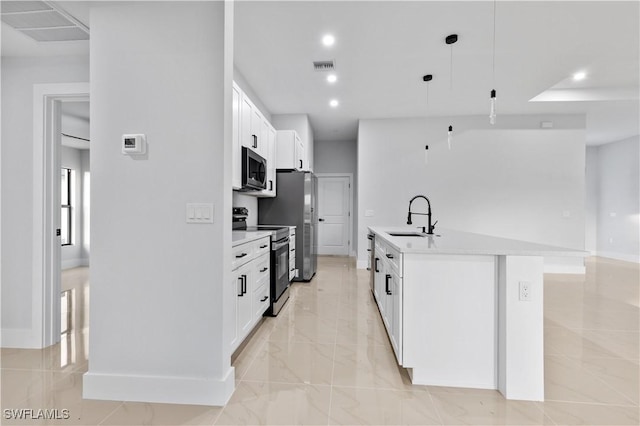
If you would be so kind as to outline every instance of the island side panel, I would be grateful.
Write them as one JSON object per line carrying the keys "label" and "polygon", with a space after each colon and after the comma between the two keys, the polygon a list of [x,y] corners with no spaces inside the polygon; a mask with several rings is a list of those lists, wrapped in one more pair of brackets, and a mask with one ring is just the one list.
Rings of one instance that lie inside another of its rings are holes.
{"label": "island side panel", "polygon": [[[498,256],[498,319],[499,323],[498,332],[498,389],[508,399],[544,401],[544,344],[543,311],[543,274],[544,266],[543,257],[535,256]],[[521,283],[529,283],[529,300],[521,300],[520,289]]]}
{"label": "island side panel", "polygon": [[493,389],[497,389],[497,284],[495,256],[465,255],[433,255],[404,253],[403,304],[403,367],[409,368],[413,384]]}

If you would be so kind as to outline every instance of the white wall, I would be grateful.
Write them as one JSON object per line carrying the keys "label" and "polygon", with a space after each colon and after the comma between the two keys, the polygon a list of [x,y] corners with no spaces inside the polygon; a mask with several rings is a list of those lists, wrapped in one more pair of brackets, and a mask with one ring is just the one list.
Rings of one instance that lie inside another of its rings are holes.
{"label": "white wall", "polygon": [[258,211],[258,197],[247,195],[241,192],[233,191],[233,207],[245,207],[249,210],[249,214],[246,221],[248,226],[253,226],[257,225]]}
{"label": "white wall", "polygon": [[636,262],[640,262],[640,173],[640,137],[636,136],[622,141],[601,145],[596,148],[597,166],[596,170],[598,175],[597,184],[597,254],[600,256]]}
{"label": "white wall", "polygon": [[599,185],[598,181],[599,177],[598,162],[598,150],[597,146],[586,146],[585,169],[585,250],[587,250],[593,255],[597,255],[597,230],[598,222],[597,222],[599,195]]}
{"label": "white wall", "polygon": [[310,124],[307,114],[273,114],[270,121],[276,130],[295,130],[298,134],[305,147],[309,164],[310,170],[315,172],[314,163],[314,141],[313,130]]}
{"label": "white wall", "polygon": [[[437,229],[448,228],[583,250],[585,225],[584,190],[585,147],[584,116],[555,116],[555,129],[540,129],[540,121],[549,117],[531,116],[502,116],[494,129],[490,127],[485,117],[455,117],[454,122],[456,130],[451,151],[447,150],[446,135],[449,119],[405,119],[361,120],[358,133],[359,231],[358,259],[361,266],[366,262],[366,227],[373,225],[405,226],[409,201],[414,195],[423,194],[430,198]],[[429,145],[429,163],[424,165],[425,144]],[[425,205],[413,205],[413,211],[427,210]],[[427,218],[417,218],[412,226],[420,226]],[[364,217],[366,209],[374,211],[372,217]]]}
{"label": "white wall", "polygon": [[[33,84],[49,83],[89,82],[89,58],[70,56],[64,57],[30,58],[2,57],[1,70],[2,100],[1,191],[2,203],[1,243],[2,261],[1,281],[2,305],[2,346],[21,346],[26,340],[31,340],[32,322],[31,302],[32,298],[33,218],[33,176],[34,172],[33,155]],[[12,341],[7,340],[10,335],[16,338]]]}
{"label": "white wall", "polygon": [[[349,141],[316,141],[314,145],[314,173],[349,173],[353,175],[352,189],[353,193],[354,210],[351,215],[354,219],[358,217],[357,202],[358,202],[357,143],[354,139]],[[356,222],[355,219],[351,238],[352,244],[352,251],[357,254],[357,241],[358,243]]]}
{"label": "white wall", "polygon": [[250,98],[253,103],[260,111],[267,120],[271,123],[271,114],[264,104],[261,99],[255,92],[248,81],[244,77],[240,70],[234,67],[234,80],[246,95]]}
{"label": "white wall", "polygon": [[[234,375],[228,351],[223,344],[223,326],[231,312],[222,302],[230,275],[231,221],[231,92],[233,73],[232,30],[233,2],[128,2],[91,9],[91,162],[92,208],[90,364],[83,383],[84,398],[214,405],[224,405],[234,389]],[[121,154],[121,135],[125,133],[146,133],[148,145],[147,154],[139,158]],[[186,224],[186,203],[213,203],[214,224]]]}

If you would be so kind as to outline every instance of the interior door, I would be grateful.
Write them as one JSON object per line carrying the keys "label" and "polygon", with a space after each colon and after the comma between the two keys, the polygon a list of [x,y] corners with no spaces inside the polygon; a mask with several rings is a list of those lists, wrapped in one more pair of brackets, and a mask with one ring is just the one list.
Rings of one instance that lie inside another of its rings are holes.
{"label": "interior door", "polygon": [[318,176],[318,254],[325,255],[348,255],[350,247],[350,178],[346,176],[334,177]]}

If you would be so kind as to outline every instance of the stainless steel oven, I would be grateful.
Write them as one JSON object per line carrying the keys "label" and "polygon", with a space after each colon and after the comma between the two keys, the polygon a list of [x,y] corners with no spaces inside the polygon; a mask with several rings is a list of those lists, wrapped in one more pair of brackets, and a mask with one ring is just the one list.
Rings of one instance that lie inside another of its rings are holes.
{"label": "stainless steel oven", "polygon": [[[269,316],[276,316],[285,304],[289,297],[289,289],[290,285],[289,276],[289,227],[269,225],[246,226],[246,222],[241,225],[241,229],[248,231],[271,231],[270,272],[270,306],[264,315]],[[241,211],[234,208],[234,214]],[[239,220],[234,217],[234,221]]]}
{"label": "stainless steel oven", "polygon": [[272,237],[271,250],[271,307],[266,313],[273,316],[277,315],[282,308],[289,297],[289,288],[290,284],[289,277],[289,243],[288,228],[284,228],[287,230],[287,235],[275,241],[276,237]]}

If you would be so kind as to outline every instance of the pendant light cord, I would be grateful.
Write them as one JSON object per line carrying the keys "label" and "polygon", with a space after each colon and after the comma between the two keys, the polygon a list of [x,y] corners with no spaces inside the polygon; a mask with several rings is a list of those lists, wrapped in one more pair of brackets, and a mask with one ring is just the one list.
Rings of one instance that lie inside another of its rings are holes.
{"label": "pendant light cord", "polygon": [[451,51],[450,49],[450,91],[452,91],[453,75],[453,44],[451,44],[450,47]]}
{"label": "pendant light cord", "polygon": [[495,89],[495,53],[496,31],[496,4],[497,0],[494,0],[493,3],[493,51],[492,72],[493,86]]}

